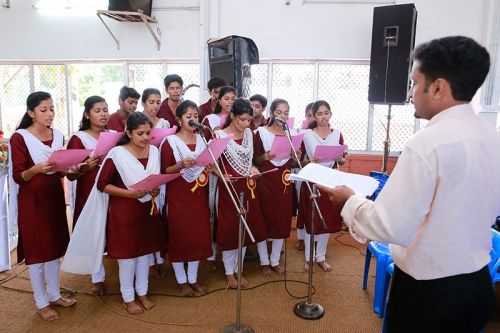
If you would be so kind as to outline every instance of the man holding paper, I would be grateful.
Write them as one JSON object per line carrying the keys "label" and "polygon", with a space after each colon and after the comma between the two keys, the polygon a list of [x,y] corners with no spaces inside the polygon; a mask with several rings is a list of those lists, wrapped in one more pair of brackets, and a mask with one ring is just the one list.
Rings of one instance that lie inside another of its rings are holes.
{"label": "man holding paper", "polygon": [[493,308],[493,292],[488,268],[489,254],[492,244],[490,227],[500,213],[500,140],[497,132],[477,116],[469,103],[487,75],[490,62],[487,50],[470,38],[458,36],[433,40],[417,47],[413,55],[412,86],[409,93],[415,107],[415,117],[429,120],[428,126],[417,133],[409,140],[389,180],[375,202],[354,194],[348,187],[324,188],[330,195],[330,199],[343,207],[341,215],[357,239],[364,238],[391,243],[391,253],[396,264],[389,300],[387,316],[389,332],[479,332],[487,322]]}

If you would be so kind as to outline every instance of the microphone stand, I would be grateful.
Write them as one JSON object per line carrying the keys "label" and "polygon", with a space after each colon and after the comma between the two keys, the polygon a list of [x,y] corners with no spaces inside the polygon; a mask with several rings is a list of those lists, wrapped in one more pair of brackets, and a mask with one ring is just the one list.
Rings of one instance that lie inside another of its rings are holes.
{"label": "microphone stand", "polygon": [[[315,212],[316,208],[313,204],[312,208],[311,225],[311,230],[309,246],[308,278],[308,296],[307,301],[302,301],[294,305],[294,313],[299,317],[303,319],[313,320],[322,318],[324,314],[324,309],[321,304],[312,302],[312,288],[313,268],[313,264],[312,259],[314,255],[314,247],[315,225]],[[316,191],[317,193],[316,185],[313,185],[312,191],[315,193],[312,195],[313,201],[317,196]]]}
{"label": "microphone stand", "polygon": [[[240,219],[238,235],[238,245],[237,258],[238,262],[237,267],[237,292],[236,315],[236,323],[225,327],[220,333],[254,333],[255,331],[249,326],[241,324],[241,276],[242,272],[243,256],[242,251],[244,235],[243,230],[244,220],[240,214]],[[240,192],[240,203],[243,204],[244,200],[244,192]],[[241,211],[244,211],[244,207],[240,206]]]}
{"label": "microphone stand", "polygon": [[[311,223],[310,246],[308,268],[309,266],[308,283],[308,300],[297,303],[294,307],[294,313],[299,317],[303,319],[313,320],[322,318],[324,314],[324,309],[320,304],[312,302],[312,277],[314,254],[314,245],[315,225],[314,221],[315,217],[315,212],[317,212],[323,229],[326,229],[327,227],[320,209],[319,208],[316,198],[318,197],[316,186],[311,187],[310,183],[306,181],[306,185],[311,197],[312,203],[312,216]],[[294,148],[291,138],[291,134],[288,126],[285,121],[282,125],[294,156],[298,164],[300,169],[303,169],[302,165]]]}
{"label": "microphone stand", "polygon": [[220,178],[225,187],[238,214],[252,242],[255,243],[255,239],[250,229],[249,228],[245,218],[244,217],[245,212],[241,202],[238,204],[231,191],[227,181],[224,177],[222,171],[219,166],[215,157],[204,135],[201,133],[200,135],[213,162],[216,169],[221,177]]}

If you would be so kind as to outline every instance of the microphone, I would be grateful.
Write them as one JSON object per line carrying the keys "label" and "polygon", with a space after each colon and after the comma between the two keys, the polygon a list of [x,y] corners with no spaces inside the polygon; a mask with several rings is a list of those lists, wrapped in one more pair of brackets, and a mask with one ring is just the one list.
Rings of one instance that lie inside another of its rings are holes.
{"label": "microphone", "polygon": [[211,131],[211,129],[209,127],[202,124],[192,119],[188,121],[188,125],[192,127],[194,127],[202,131],[204,130],[208,130]]}
{"label": "microphone", "polygon": [[285,130],[288,126],[287,122],[282,118],[280,117],[275,116],[274,119],[278,124],[282,125]]}

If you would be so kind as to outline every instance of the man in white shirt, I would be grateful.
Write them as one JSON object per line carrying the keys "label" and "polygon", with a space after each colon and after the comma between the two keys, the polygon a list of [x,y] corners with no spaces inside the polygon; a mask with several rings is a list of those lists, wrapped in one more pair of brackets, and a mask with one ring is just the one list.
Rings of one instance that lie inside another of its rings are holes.
{"label": "man in white shirt", "polygon": [[344,221],[356,236],[391,243],[391,251],[396,267],[389,298],[387,320],[389,332],[479,332],[487,322],[493,308],[493,292],[488,267],[491,244],[491,226],[500,212],[500,137],[493,127],[483,122],[474,112],[469,103],[483,82],[489,70],[490,61],[488,51],[470,38],[457,36],[433,40],[416,48],[413,55],[414,63],[411,75],[412,85],[409,94],[415,107],[415,117],[429,120],[429,124],[410,139],[386,185],[375,202],[366,199],[344,186],[333,189],[322,188],[329,193],[331,201],[343,207],[342,214]]}

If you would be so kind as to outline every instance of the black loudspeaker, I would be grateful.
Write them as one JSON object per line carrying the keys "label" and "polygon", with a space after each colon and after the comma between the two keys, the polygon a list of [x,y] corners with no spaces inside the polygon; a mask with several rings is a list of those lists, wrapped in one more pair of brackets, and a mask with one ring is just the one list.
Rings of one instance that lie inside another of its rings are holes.
{"label": "black loudspeaker", "polygon": [[251,39],[234,35],[213,41],[208,42],[210,77],[219,77],[225,80],[230,85],[234,86],[239,97],[248,97],[250,93],[251,65],[259,63],[259,55],[257,46]]}
{"label": "black loudspeaker", "polygon": [[414,4],[404,4],[379,7],[374,8],[370,65],[369,86],[368,99],[370,103],[377,104],[404,104],[407,100],[407,95],[409,87],[409,76],[412,64],[411,55],[414,47],[417,16],[417,12]]}
{"label": "black loudspeaker", "polygon": [[151,17],[152,0],[109,0],[108,7],[108,11],[122,11],[135,12],[139,11],[146,15]]}

